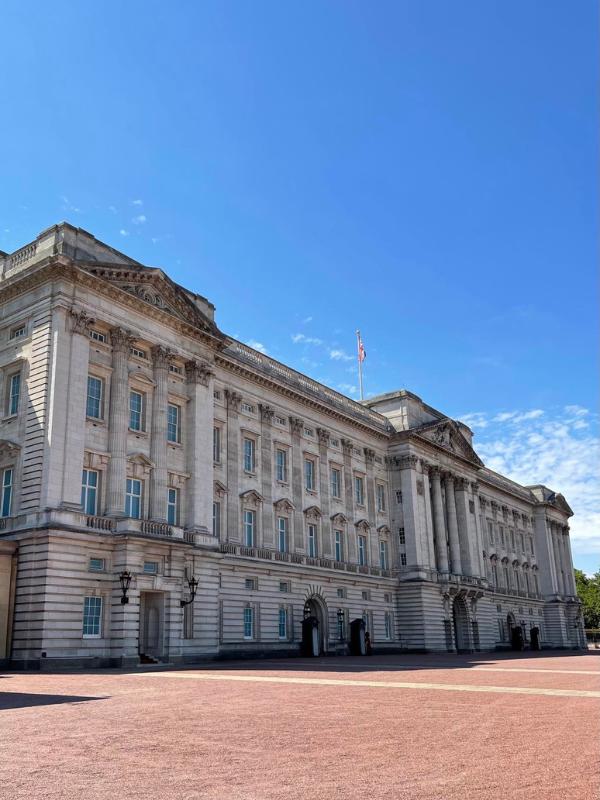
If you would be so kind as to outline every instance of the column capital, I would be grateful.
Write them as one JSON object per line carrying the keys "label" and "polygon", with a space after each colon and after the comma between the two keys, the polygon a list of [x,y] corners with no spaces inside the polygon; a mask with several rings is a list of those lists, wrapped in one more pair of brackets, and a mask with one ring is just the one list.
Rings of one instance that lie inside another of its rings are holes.
{"label": "column capital", "polygon": [[375,451],[369,448],[365,447],[363,450],[365,457],[366,463],[371,465],[374,461],[375,455]]}
{"label": "column capital", "polygon": [[320,444],[324,446],[328,446],[330,439],[330,432],[326,429],[318,427],[317,430],[318,439]]}
{"label": "column capital", "polygon": [[150,349],[154,369],[168,369],[170,362],[174,355],[173,351],[161,345],[155,345]]}
{"label": "column capital", "polygon": [[207,362],[191,360],[185,363],[185,370],[188,383],[193,384],[200,384],[207,387],[211,378],[215,375],[211,365]]}
{"label": "column capital", "polygon": [[455,479],[455,486],[457,490],[462,491],[466,491],[469,485],[469,481],[465,478],[461,476],[457,476]]}
{"label": "column capital", "polygon": [[419,460],[417,456],[408,454],[410,455],[403,455],[399,457],[399,463],[400,469],[414,469],[416,470]]}
{"label": "column capital", "polygon": [[271,424],[274,414],[274,410],[271,406],[263,404],[259,404],[259,408],[261,419],[264,423]]}
{"label": "column capital", "polygon": [[453,473],[449,471],[445,470],[442,474],[443,479],[446,484],[454,484],[455,480],[455,477]]}
{"label": "column capital", "polygon": [[79,308],[73,307],[69,310],[70,328],[72,333],[88,336],[89,332],[89,328],[95,321],[94,317],[89,316],[85,310]]}
{"label": "column capital", "polygon": [[436,482],[440,482],[442,476],[442,472],[440,467],[436,465],[430,464],[429,467],[429,474],[431,479]]}
{"label": "column capital", "polygon": [[128,353],[135,341],[135,337],[131,331],[118,327],[110,328],[110,335],[113,352],[119,352]]}
{"label": "column capital", "polygon": [[224,392],[227,402],[228,411],[238,412],[242,397],[241,394],[232,389],[226,388]]}
{"label": "column capital", "polygon": [[299,418],[290,416],[289,418],[291,433],[295,436],[300,436],[303,430],[304,424],[303,420]]}
{"label": "column capital", "polygon": [[470,483],[470,487],[473,494],[477,494],[479,492],[480,484],[476,481],[471,481]]}
{"label": "column capital", "polygon": [[341,442],[342,447],[344,455],[351,455],[353,451],[354,446],[352,441],[348,439],[342,439]]}

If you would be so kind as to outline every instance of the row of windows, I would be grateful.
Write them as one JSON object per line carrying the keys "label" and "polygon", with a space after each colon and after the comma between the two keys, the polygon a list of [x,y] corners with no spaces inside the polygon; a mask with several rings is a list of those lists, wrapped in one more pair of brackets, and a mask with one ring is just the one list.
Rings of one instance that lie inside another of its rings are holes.
{"label": "row of windows", "polygon": [[[256,638],[256,612],[254,606],[248,605],[243,610],[243,638],[246,640],[252,640]],[[278,635],[279,639],[290,639],[289,614],[287,607],[281,606],[278,611]],[[393,637],[393,622],[391,612],[384,612],[384,638],[390,641]],[[347,638],[347,631],[346,612],[337,617],[337,635],[338,639],[343,639]],[[371,615],[366,611],[362,614],[366,630],[370,630],[372,627]]]}
{"label": "row of windows", "polygon": [[[82,473],[81,503],[84,513],[91,515],[97,515],[100,496],[99,471],[84,469]],[[143,516],[143,480],[128,478],[126,482],[125,515],[132,518],[139,519]],[[167,522],[172,525],[179,525],[179,489],[168,487],[167,492]]]}
{"label": "row of windows", "polygon": [[[254,577],[244,578],[244,586],[247,591],[258,591],[258,578]],[[279,591],[285,593],[291,592],[291,585],[289,581],[279,581]],[[363,589],[361,592],[361,598],[365,601],[372,601],[371,590],[369,589]],[[341,599],[347,598],[347,589],[344,587],[337,587],[337,597]],[[391,604],[392,600],[392,594],[389,592],[384,592],[383,597],[385,603]]]}
{"label": "row of windows", "polygon": [[[89,375],[88,380],[86,411],[87,417],[94,419],[103,420],[105,415],[105,384],[104,379]],[[146,432],[146,420],[147,394],[132,389],[129,394],[129,429],[138,432]],[[167,440],[174,443],[181,443],[181,409],[178,405],[169,403],[167,409]]]}
{"label": "row of windows", "polygon": [[[510,541],[510,548],[514,551],[518,542],[521,552],[525,553],[527,543],[527,552],[534,554],[534,547],[533,536],[529,535],[526,540],[524,534],[520,532],[517,533],[513,530],[505,531],[504,525],[498,525],[498,541],[501,546],[506,547]],[[495,544],[494,525],[492,521],[488,520],[487,525],[489,544]]]}
{"label": "row of windows", "polygon": [[[539,580],[537,570],[520,570],[514,566],[511,571],[507,564],[501,565],[501,574],[499,571],[497,562],[494,559],[491,564],[491,570],[492,582],[495,588],[515,589],[518,591],[525,591],[528,593],[539,593]],[[502,581],[500,581],[500,573],[502,576]]]}

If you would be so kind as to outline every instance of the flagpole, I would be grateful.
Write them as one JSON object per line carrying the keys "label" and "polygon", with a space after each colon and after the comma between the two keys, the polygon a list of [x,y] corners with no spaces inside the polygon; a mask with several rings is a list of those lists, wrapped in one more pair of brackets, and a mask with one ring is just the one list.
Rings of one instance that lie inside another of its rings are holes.
{"label": "flagpole", "polygon": [[361,345],[360,331],[358,330],[356,331],[357,339],[357,356],[358,360],[359,380],[359,385],[360,399],[362,402],[364,398],[363,393],[363,379],[362,368],[361,349],[360,345]]}

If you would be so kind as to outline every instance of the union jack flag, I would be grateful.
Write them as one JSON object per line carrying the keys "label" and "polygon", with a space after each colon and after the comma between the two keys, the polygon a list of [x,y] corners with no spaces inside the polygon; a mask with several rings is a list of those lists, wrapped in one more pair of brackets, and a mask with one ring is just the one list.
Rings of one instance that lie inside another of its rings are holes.
{"label": "union jack flag", "polygon": [[366,358],[366,351],[362,339],[359,333],[358,338],[358,360],[361,364]]}

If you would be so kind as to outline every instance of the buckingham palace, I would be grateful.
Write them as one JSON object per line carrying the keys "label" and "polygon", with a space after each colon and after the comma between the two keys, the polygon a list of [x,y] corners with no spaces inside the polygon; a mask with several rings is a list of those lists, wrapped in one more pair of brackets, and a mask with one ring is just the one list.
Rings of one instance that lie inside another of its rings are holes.
{"label": "buckingham palace", "polygon": [[471,430],[403,388],[358,403],[221,332],[211,301],[175,283],[162,269],[143,265],[78,228],[62,222],[13,253],[0,253],[0,658],[5,665],[28,668],[63,666],[132,666],[142,663],[181,663],[231,657],[364,653],[365,635],[376,652],[474,652],[514,647],[583,648],[583,623],[574,581],[569,530],[570,506],[557,487],[523,486],[487,468],[474,450]]}

